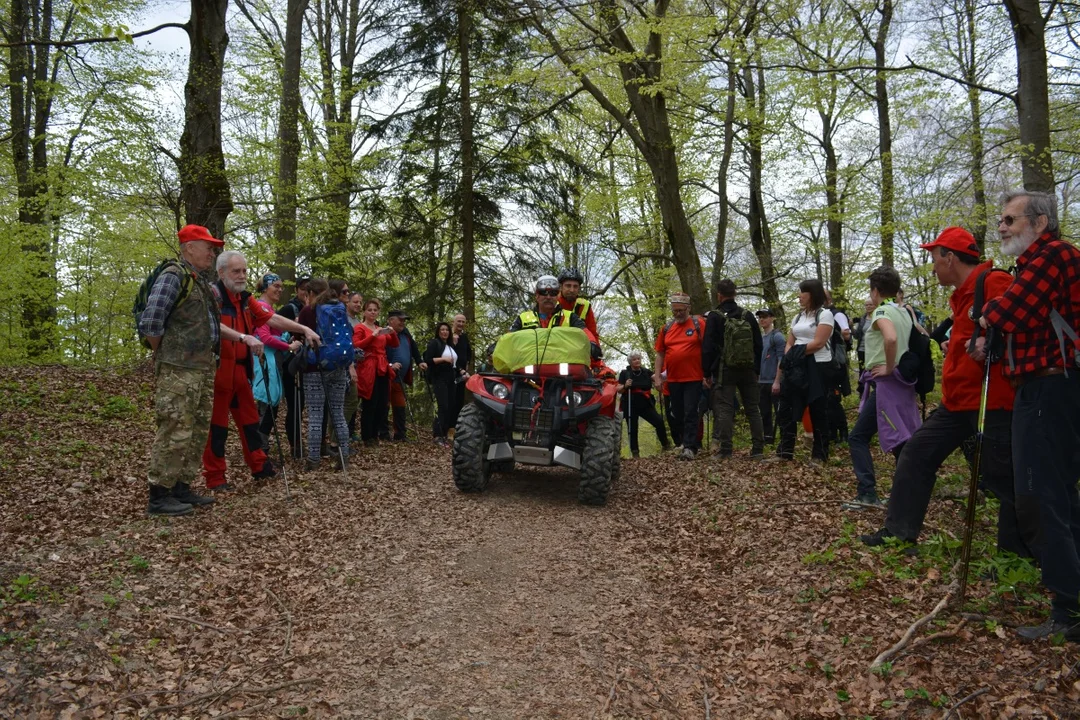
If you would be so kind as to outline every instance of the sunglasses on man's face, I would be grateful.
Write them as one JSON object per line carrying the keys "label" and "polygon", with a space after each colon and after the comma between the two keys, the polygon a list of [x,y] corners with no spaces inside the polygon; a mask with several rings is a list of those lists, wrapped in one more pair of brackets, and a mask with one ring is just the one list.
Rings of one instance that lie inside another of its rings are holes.
{"label": "sunglasses on man's face", "polygon": [[1004,215],[1000,216],[998,225],[1004,224],[1007,227],[1011,227],[1017,219],[1024,217],[1030,217],[1030,215],[1024,214],[1018,216],[1008,215]]}
{"label": "sunglasses on man's face", "polygon": [[552,297],[557,296],[559,292],[558,290],[538,290],[535,294],[543,296]]}

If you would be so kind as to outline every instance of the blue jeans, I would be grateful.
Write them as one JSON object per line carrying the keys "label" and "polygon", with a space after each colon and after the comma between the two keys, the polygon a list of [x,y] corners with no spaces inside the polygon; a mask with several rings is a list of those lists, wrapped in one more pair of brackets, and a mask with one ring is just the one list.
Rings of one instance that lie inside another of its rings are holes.
{"label": "blue jeans", "polygon": [[863,404],[854,426],[848,433],[848,444],[854,470],[858,483],[856,496],[876,495],[876,480],[870,448],[870,443],[877,433],[877,417],[876,392],[871,389]]}

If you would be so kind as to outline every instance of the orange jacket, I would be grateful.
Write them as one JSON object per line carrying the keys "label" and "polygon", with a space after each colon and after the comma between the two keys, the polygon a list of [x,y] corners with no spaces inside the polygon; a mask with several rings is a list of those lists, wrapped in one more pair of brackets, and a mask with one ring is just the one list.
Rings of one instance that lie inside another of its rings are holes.
{"label": "orange jacket", "polygon": [[[974,323],[969,314],[973,304],[977,280],[982,273],[992,268],[992,262],[988,261],[977,266],[961,286],[954,290],[950,297],[953,325],[942,369],[942,404],[951,412],[979,410],[985,366],[972,359],[967,353],[967,347],[974,330]],[[1011,410],[1013,406],[1014,391],[1003,374],[1004,361],[992,366],[987,402],[987,410]],[[1011,276],[1003,272],[988,272],[985,279],[984,301],[1000,297],[1012,281]]]}

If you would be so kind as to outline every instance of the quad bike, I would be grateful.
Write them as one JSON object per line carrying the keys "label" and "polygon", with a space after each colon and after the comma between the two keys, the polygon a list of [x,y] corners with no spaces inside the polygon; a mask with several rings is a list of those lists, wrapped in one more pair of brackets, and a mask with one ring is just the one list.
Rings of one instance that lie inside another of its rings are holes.
{"label": "quad bike", "polygon": [[559,465],[580,471],[578,499],[583,504],[600,505],[605,504],[612,482],[618,478],[622,439],[621,416],[616,412],[617,382],[594,377],[587,363],[556,363],[524,365],[512,372],[477,373],[468,379],[467,386],[474,400],[459,413],[453,445],[452,467],[455,484],[463,492],[482,492],[495,472],[512,472],[517,463],[542,466]]}

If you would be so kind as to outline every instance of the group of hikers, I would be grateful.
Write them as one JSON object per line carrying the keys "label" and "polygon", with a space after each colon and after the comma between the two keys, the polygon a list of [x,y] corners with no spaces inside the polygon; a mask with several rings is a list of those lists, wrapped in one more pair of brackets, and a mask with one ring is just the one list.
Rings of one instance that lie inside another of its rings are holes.
{"label": "group of hikers", "polygon": [[[837,309],[819,279],[799,283],[799,309],[786,334],[776,328],[773,309],[747,310],[737,302],[737,287],[730,279],[716,283],[716,308],[693,315],[687,293],[670,294],[671,318],[655,338],[655,368],[650,371],[637,351],[617,379],[633,457],[639,457],[638,426],[642,419],[654,426],[661,446],[692,462],[701,448],[704,408],[713,414],[714,457],[732,457],[734,426],[740,405],[750,426],[750,457],[765,462],[793,462],[800,421],[812,434],[811,467],[827,463],[832,445],[846,441],[857,485],[849,509],[886,506],[885,526],[860,540],[870,546],[918,541],[939,467],[955,449],[980,449],[981,486],[999,499],[998,548],[1037,561],[1054,600],[1047,622],[1017,631],[1028,640],[1059,634],[1080,641],[1080,396],[1080,249],[1060,239],[1055,196],[1019,190],[1005,195],[998,229],[1003,253],[1017,258],[1015,276],[981,260],[980,246],[964,228],[950,227],[924,246],[939,284],[951,288],[951,317],[929,333],[922,313],[903,303],[900,276],[893,267],[878,267],[868,277],[865,312],[854,324]],[[406,327],[407,313],[394,309],[380,326],[381,303],[350,291],[342,280],[299,279],[296,296],[279,308],[283,281],[271,272],[260,279],[257,298],[247,291],[247,261],[199,225],[180,230],[180,259],[162,264],[147,280],[135,305],[140,336],[155,353],[157,433],[148,470],[150,514],[179,515],[215,500],[194,493],[189,484],[201,465],[208,490],[226,491],[224,451],[230,412],[239,431],[245,459],[254,477],[272,477],[277,471],[267,456],[276,405],[284,401],[290,452],[312,470],[324,455],[324,424],[333,428],[327,453],[344,470],[357,414],[365,444],[405,438],[407,395],[414,367],[426,373],[438,407],[432,434],[443,444],[464,401],[464,385],[473,357],[463,315],[438,325],[423,354]],[[599,334],[592,306],[580,295],[583,277],[573,268],[535,282],[535,304],[515,318],[510,331],[565,325],[583,329],[600,364]],[[887,506],[879,498],[871,449],[873,436],[897,460]],[[934,378],[930,342],[944,350],[940,405],[923,420],[917,397]],[[841,398],[851,392],[850,344],[856,344],[858,414],[849,430]],[[652,395],[659,389],[671,438]],[[307,406],[307,439],[300,433],[301,408]]]}

